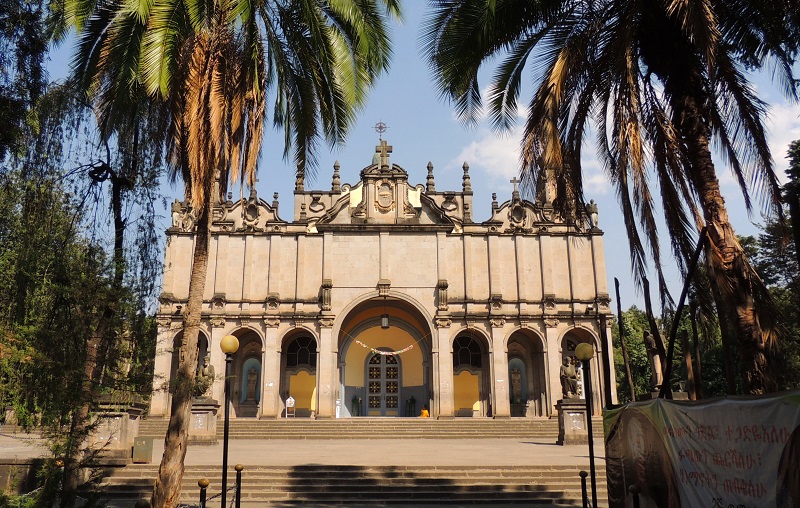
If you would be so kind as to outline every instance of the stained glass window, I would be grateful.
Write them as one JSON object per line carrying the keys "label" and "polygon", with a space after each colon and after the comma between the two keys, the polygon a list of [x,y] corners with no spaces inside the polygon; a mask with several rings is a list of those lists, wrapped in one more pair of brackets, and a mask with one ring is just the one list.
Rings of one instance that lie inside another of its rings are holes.
{"label": "stained glass window", "polygon": [[316,341],[311,337],[297,337],[287,346],[286,355],[287,367],[291,368],[303,365],[307,365],[313,368],[316,368]]}
{"label": "stained glass window", "polygon": [[465,364],[475,368],[482,368],[482,351],[479,343],[472,336],[458,336],[454,341],[453,350],[453,354],[454,368]]}

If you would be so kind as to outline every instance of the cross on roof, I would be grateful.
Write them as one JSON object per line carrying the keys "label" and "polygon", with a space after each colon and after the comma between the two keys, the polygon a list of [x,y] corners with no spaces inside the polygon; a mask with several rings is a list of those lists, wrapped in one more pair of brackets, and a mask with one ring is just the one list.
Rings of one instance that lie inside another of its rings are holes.
{"label": "cross on roof", "polygon": [[389,154],[392,153],[393,147],[386,142],[385,140],[381,140],[380,145],[376,146],[376,153],[380,154],[380,167],[387,166],[389,165]]}
{"label": "cross on roof", "polygon": [[516,193],[518,192],[517,185],[519,183],[521,183],[521,180],[519,180],[515,177],[510,180],[511,181],[509,182],[513,184],[513,192]]}

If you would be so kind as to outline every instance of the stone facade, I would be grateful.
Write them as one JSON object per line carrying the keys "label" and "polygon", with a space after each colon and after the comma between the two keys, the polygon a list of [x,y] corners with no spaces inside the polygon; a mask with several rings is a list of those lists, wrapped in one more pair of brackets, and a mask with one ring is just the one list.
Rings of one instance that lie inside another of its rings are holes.
{"label": "stone facade", "polygon": [[[235,334],[241,342],[233,362],[232,417],[283,417],[287,398],[294,398],[297,417],[416,416],[425,405],[433,417],[488,416],[548,417],[554,415],[556,403],[562,398],[559,370],[563,357],[572,355],[578,342],[591,342],[597,353],[592,365],[596,409],[603,406],[601,383],[615,374],[603,372],[603,355],[611,355],[611,344],[601,342],[600,318],[610,314],[601,231],[584,217],[574,224],[561,219],[545,195],[535,203],[521,199],[516,187],[509,201],[491,203],[491,218],[480,223],[474,220],[469,168],[465,163],[461,192],[437,191],[431,165],[425,185],[410,185],[406,171],[389,161],[391,147],[381,141],[371,165],[363,169],[357,185],[341,184],[337,162],[330,191],[307,191],[302,177],[296,181],[292,222],[281,219],[277,197],[269,204],[252,192],[248,199],[215,203],[199,358],[208,354],[217,374],[210,396],[222,401],[224,360],[218,344],[223,335]],[[194,221],[183,203],[175,203],[168,236],[159,321],[159,337],[151,416],[169,412],[169,376],[176,370],[182,311],[188,297]]]}

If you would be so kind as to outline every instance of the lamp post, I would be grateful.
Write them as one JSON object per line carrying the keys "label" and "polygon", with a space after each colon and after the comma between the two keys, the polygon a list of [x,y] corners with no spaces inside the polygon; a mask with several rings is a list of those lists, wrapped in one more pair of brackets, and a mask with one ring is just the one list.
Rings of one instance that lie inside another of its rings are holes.
{"label": "lamp post", "polygon": [[585,343],[581,343],[575,348],[576,357],[582,362],[582,366],[585,384],[586,411],[590,465],[592,500],[592,506],[597,508],[597,495],[596,478],[595,461],[593,440],[592,417],[592,384],[590,370],[590,361],[594,356],[594,349],[591,344]]}
{"label": "lamp post", "polygon": [[225,361],[224,398],[225,403],[222,468],[222,481],[221,504],[222,508],[226,507],[227,482],[228,443],[229,437],[230,391],[231,365],[234,355],[239,347],[239,341],[234,335],[227,335],[222,338],[220,342],[220,347],[222,351],[226,356]]}

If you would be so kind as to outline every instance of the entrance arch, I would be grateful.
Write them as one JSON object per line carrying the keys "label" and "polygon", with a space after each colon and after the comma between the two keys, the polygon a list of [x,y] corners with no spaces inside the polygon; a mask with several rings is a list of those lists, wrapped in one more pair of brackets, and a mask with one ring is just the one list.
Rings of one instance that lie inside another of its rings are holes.
{"label": "entrance arch", "polygon": [[490,364],[487,339],[477,333],[467,331],[459,333],[454,340],[452,349],[453,361],[453,384],[454,412],[455,416],[468,417],[480,417],[493,415],[490,402],[491,378],[489,371]]}
{"label": "entrance arch", "polygon": [[532,331],[523,329],[513,333],[509,339],[507,348],[508,352],[508,366],[509,370],[511,414],[512,417],[538,416],[548,416],[547,383],[545,353],[543,340]]}
{"label": "entrance arch", "polygon": [[578,344],[585,343],[591,344],[595,352],[594,356],[589,362],[591,370],[592,390],[592,403],[595,416],[602,413],[602,406],[601,396],[602,392],[600,382],[602,374],[599,367],[599,356],[596,338],[592,333],[585,329],[575,327],[566,332],[562,339],[561,346],[561,359],[569,358],[575,364],[578,374],[578,393],[580,398],[585,398],[585,379],[582,372],[581,363],[577,360],[575,351]]}
{"label": "entrance arch", "polygon": [[281,380],[280,393],[284,406],[287,399],[291,396],[295,401],[295,417],[309,417],[316,413],[317,407],[317,370],[318,344],[316,339],[308,330],[299,329],[284,338],[282,342],[281,355]]}
{"label": "entrance arch", "polygon": [[230,333],[239,339],[239,348],[234,355],[232,366],[234,378],[231,397],[232,409],[232,414],[237,417],[258,417],[262,393],[261,387],[263,375],[263,344],[261,336],[251,328],[241,328]]}
{"label": "entrance arch", "polygon": [[343,322],[339,332],[339,366],[341,416],[406,417],[418,416],[423,404],[432,407],[432,349],[431,332],[423,316],[410,304],[399,298],[388,297],[364,301],[351,310]]}

